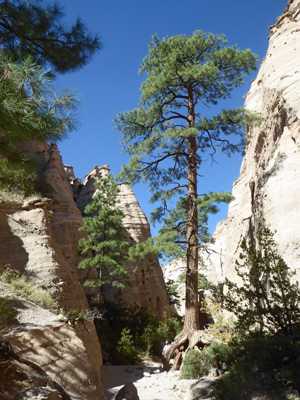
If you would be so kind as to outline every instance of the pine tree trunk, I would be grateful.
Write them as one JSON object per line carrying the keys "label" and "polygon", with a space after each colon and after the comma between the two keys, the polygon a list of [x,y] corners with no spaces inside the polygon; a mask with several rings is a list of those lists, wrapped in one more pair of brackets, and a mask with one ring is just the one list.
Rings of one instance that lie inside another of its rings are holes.
{"label": "pine tree trunk", "polygon": [[188,337],[195,331],[200,329],[199,318],[198,289],[198,224],[197,201],[197,181],[196,158],[196,143],[195,138],[189,138],[188,147],[188,216],[187,239],[187,256],[186,279],[185,317],[184,326],[184,330],[188,333]]}
{"label": "pine tree trunk", "polygon": [[[197,187],[197,147],[195,137],[189,137],[188,142],[187,175],[188,179],[188,215],[187,238],[187,257],[186,280],[185,318],[184,327],[184,331],[188,333],[188,337],[195,331],[200,329],[199,318],[198,289],[198,232]],[[188,127],[193,127],[195,118],[194,109],[193,92],[191,88],[188,88],[189,97],[188,104]]]}
{"label": "pine tree trunk", "polygon": [[[199,315],[198,286],[198,219],[197,200],[198,196],[197,187],[197,143],[195,137],[189,137],[188,142],[187,173],[188,183],[188,209],[187,216],[188,220],[187,231],[187,256],[186,279],[185,317],[184,322],[184,329],[175,338],[171,345],[163,356],[164,366],[167,369],[171,368],[169,362],[172,356],[182,348],[184,352],[191,346],[197,344],[197,338],[195,342],[194,334],[200,330]],[[188,127],[193,127],[195,119],[193,95],[192,87],[188,87]]]}

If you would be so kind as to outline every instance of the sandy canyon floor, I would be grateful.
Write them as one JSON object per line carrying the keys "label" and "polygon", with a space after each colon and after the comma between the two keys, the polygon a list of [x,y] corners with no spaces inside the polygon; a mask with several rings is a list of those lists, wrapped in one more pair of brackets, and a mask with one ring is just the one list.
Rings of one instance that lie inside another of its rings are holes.
{"label": "sandy canyon floor", "polygon": [[196,380],[185,380],[179,378],[179,371],[171,372],[166,372],[162,370],[162,363],[146,362],[143,366],[122,366],[102,365],[102,377],[106,399],[109,400],[127,383],[132,382],[137,389],[140,400],[164,400],[168,399],[177,400],[187,400],[210,399],[209,390],[210,386],[214,378],[203,378]]}

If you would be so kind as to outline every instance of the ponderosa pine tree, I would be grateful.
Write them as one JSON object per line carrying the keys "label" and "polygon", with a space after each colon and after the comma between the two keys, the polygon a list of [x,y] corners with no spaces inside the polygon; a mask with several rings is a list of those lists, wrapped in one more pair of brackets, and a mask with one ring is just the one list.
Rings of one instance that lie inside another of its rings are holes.
{"label": "ponderosa pine tree", "polygon": [[76,107],[77,100],[72,91],[68,90],[58,96],[51,84],[51,79],[30,55],[22,62],[11,62],[0,49],[0,129],[4,134],[0,135],[0,153],[2,157],[0,161],[0,188],[19,189],[29,193],[33,188],[33,183],[36,177],[33,166],[21,150],[21,144],[30,139],[56,142],[77,126],[73,116]]}
{"label": "ponderosa pine tree", "polygon": [[87,64],[94,53],[101,48],[101,43],[98,36],[87,32],[86,28],[82,21],[78,17],[75,23],[69,29],[60,21],[64,15],[62,9],[54,2],[45,5],[37,0],[2,0],[0,3],[0,46],[13,61],[17,61],[24,60],[29,54],[44,66],[53,68],[55,72],[64,73],[78,69]]}
{"label": "ponderosa pine tree", "polygon": [[0,144],[0,186],[10,190],[16,188],[26,192],[32,190],[32,184],[35,179],[34,167],[20,149],[22,142],[32,139],[54,142],[62,138],[75,127],[74,114],[76,99],[73,93],[69,90],[60,95],[56,94],[51,83],[53,75],[49,67],[55,72],[63,73],[75,70],[84,66],[101,46],[98,36],[87,33],[84,24],[78,19],[75,24],[68,29],[60,21],[63,15],[62,11],[56,4],[44,5],[36,0],[5,0],[0,2],[0,112],[1,118],[0,127],[1,131]]}
{"label": "ponderosa pine tree", "polygon": [[[175,259],[182,259],[186,257],[187,239],[187,218],[188,204],[187,197],[181,197],[176,203],[175,207],[167,212],[164,206],[158,208],[151,214],[150,222],[154,223],[158,222],[162,223],[162,227],[158,230],[158,235],[149,239],[145,246],[150,246],[154,243],[154,248],[158,253],[158,255],[166,260]],[[198,232],[198,239],[199,247],[205,248],[207,244],[212,242],[212,238],[209,232],[208,224],[209,216],[219,213],[219,209],[216,203],[229,203],[233,198],[231,194],[227,192],[215,193],[210,191],[210,193],[197,198]]]}
{"label": "ponderosa pine tree", "polygon": [[199,329],[198,284],[198,255],[199,247],[198,204],[199,192],[197,187],[200,167],[208,157],[213,159],[217,149],[229,155],[236,151],[243,151],[245,143],[244,125],[254,123],[258,117],[241,108],[221,111],[212,117],[210,108],[217,105],[219,101],[230,98],[233,88],[241,86],[246,75],[256,68],[257,57],[249,50],[240,50],[235,46],[227,47],[225,37],[197,31],[190,36],[180,35],[160,40],[155,36],[149,46],[149,51],[142,63],[140,73],[146,73],[147,77],[141,88],[142,93],[139,108],[118,115],[117,127],[122,134],[122,142],[124,151],[130,154],[131,158],[127,166],[123,166],[120,177],[131,182],[148,182],[152,193],[152,201],[161,201],[162,205],[159,209],[158,215],[169,211],[171,196],[179,196],[187,202],[186,229],[186,301],[184,330],[182,335],[189,340],[195,331]]}
{"label": "ponderosa pine tree", "polygon": [[78,265],[79,270],[89,268],[96,270],[98,276],[93,280],[89,280],[84,283],[85,286],[96,287],[102,288],[106,284],[110,284],[115,287],[120,288],[124,288],[128,276],[126,270],[125,264],[128,259],[128,252],[130,245],[124,233],[123,221],[124,215],[119,205],[118,194],[120,190],[117,184],[110,175],[100,179],[95,185],[96,191],[93,197],[93,201],[86,206],[85,211],[84,224],[80,230],[88,233],[86,237],[79,239],[80,254],[85,258]]}

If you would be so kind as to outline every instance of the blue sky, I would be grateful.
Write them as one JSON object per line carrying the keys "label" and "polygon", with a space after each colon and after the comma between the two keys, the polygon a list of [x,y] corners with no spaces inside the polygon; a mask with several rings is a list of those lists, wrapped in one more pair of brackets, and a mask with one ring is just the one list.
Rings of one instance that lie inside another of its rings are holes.
{"label": "blue sky", "polygon": [[[113,129],[113,120],[119,112],[128,111],[138,106],[141,84],[146,77],[138,74],[142,59],[146,56],[149,43],[153,34],[157,34],[159,38],[181,34],[191,35],[196,29],[217,34],[225,33],[229,45],[235,44],[241,49],[249,48],[262,59],[266,53],[268,45],[269,26],[275,23],[277,17],[281,15],[287,4],[286,0],[109,0],[62,0],[58,3],[64,8],[65,15],[64,22],[68,25],[80,15],[90,31],[100,34],[103,45],[103,49],[97,53],[89,64],[78,72],[60,76],[56,84],[59,89],[70,87],[75,89],[82,101],[78,110],[80,127],[76,132],[70,133],[69,138],[58,144],[65,165],[72,165],[76,176],[82,178],[96,165],[109,164],[113,175],[119,172],[122,163],[128,162],[128,155],[122,154],[119,142],[119,133]],[[211,191],[231,191],[233,182],[238,177],[242,156],[234,156],[229,159],[218,157],[214,166],[208,160],[199,183],[199,192],[203,193]],[[243,105],[243,95],[250,89],[250,81],[255,78],[257,72],[253,72],[245,81],[245,86],[234,91],[233,98],[227,101],[224,107],[231,108]],[[149,196],[146,185],[135,185],[134,190],[144,212],[148,217],[153,207],[148,203]],[[217,222],[226,217],[228,207],[224,206],[219,214],[210,220],[210,229],[213,230]]]}

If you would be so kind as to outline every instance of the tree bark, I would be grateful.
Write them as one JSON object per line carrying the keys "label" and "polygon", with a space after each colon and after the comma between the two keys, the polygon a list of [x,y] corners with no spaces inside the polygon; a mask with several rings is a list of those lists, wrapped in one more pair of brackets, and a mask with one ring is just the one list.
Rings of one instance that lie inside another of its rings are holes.
{"label": "tree bark", "polygon": [[[171,345],[164,355],[164,366],[167,371],[170,367],[169,363],[170,359],[176,350],[183,346],[185,352],[191,346],[196,344],[192,339],[195,332],[200,330],[199,313],[198,286],[198,223],[198,218],[197,201],[198,197],[197,186],[197,143],[195,137],[188,137],[187,175],[188,183],[188,206],[187,217],[188,221],[187,228],[187,248],[186,259],[187,263],[186,272],[186,286],[185,309],[184,329],[175,338]],[[193,127],[195,120],[193,93],[192,88],[188,85],[188,127]]]}
{"label": "tree bark", "polygon": [[[187,237],[187,258],[186,281],[185,317],[184,326],[184,331],[186,331],[189,338],[193,332],[200,329],[199,316],[198,289],[198,232],[197,187],[197,147],[195,137],[188,137],[188,144],[187,172],[188,182],[188,214]],[[194,110],[193,91],[189,86],[188,91],[189,96],[188,101],[188,127],[193,127],[195,118]]]}

